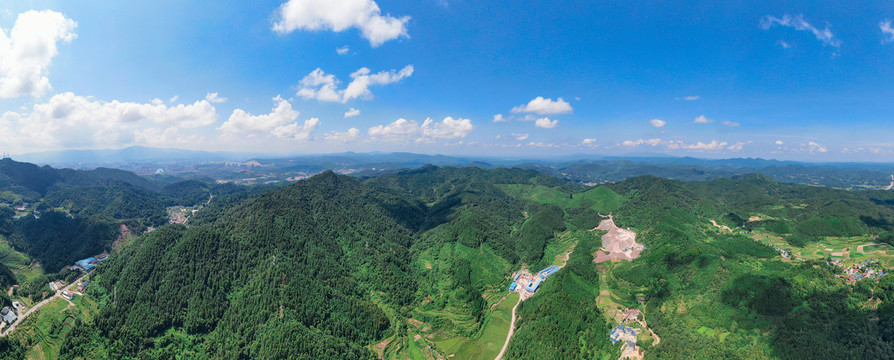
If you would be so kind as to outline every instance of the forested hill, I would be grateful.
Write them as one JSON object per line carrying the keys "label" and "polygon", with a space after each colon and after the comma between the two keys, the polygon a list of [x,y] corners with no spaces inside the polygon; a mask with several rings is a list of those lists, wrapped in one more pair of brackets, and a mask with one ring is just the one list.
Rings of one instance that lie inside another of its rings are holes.
{"label": "forested hill", "polygon": [[[99,304],[92,321],[80,321],[61,347],[62,358],[376,358],[493,358],[505,342],[514,295],[506,294],[513,272],[566,264],[535,295],[518,306],[516,328],[505,355],[515,359],[617,358],[620,350],[607,339],[618,310],[639,309],[661,342],[640,338],[647,358],[816,358],[828,353],[840,358],[885,358],[894,353],[894,277],[847,284],[829,258],[834,254],[850,266],[872,258],[880,261],[880,269],[894,269],[894,249],[878,242],[894,240],[894,192],[852,191],[781,183],[759,174],[702,182],[688,182],[645,176],[587,189],[530,170],[429,167],[371,178],[356,179],[330,172],[258,195],[236,196],[200,211],[191,226],[168,225],[144,236],[96,267],[87,295]],[[619,226],[631,229],[646,248],[635,261],[593,263],[602,232],[590,231],[610,212]],[[841,338],[841,329],[853,331]]]}
{"label": "forested hill", "polygon": [[168,328],[179,328],[198,335],[199,347],[175,344],[172,354],[197,354],[201,357],[232,357],[236,354],[251,358],[365,358],[370,356],[365,344],[393,333],[392,323],[370,294],[379,294],[375,298],[399,309],[414,298],[415,285],[408,273],[412,230],[395,219],[419,218],[425,214],[417,203],[364,186],[356,180],[327,172],[313,178],[239,204],[208,226],[166,227],[146,236],[97,271],[93,281],[101,285],[105,297],[117,292],[117,306],[106,306],[95,328],[107,343],[99,348],[109,349],[108,356],[161,355],[149,352],[143,339],[163,336]]}

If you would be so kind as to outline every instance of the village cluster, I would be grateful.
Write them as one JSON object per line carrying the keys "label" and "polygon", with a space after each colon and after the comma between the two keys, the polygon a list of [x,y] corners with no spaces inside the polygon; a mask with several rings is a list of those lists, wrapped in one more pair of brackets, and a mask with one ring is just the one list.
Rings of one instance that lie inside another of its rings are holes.
{"label": "village cluster", "polygon": [[835,276],[846,280],[847,282],[851,283],[865,279],[879,279],[889,274],[883,270],[878,262],[874,260],[867,260],[851,266],[844,266],[838,258],[832,258],[827,262],[831,265],[842,267],[845,271],[844,275],[839,274]]}
{"label": "village cluster", "polygon": [[610,339],[615,345],[619,342],[623,343],[622,358],[634,357],[638,357],[640,349],[636,346],[637,340],[637,335],[642,332],[642,329],[630,327],[626,324],[631,323],[637,323],[639,316],[639,310],[633,309],[628,309],[621,312],[622,319],[620,323],[609,332]]}

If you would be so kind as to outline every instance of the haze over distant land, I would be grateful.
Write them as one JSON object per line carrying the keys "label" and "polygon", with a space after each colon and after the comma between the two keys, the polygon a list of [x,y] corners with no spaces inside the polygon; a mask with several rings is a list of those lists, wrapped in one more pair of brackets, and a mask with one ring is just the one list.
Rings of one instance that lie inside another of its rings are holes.
{"label": "haze over distant land", "polygon": [[4,3],[0,19],[0,152],[14,154],[80,149],[118,149],[134,146],[248,154],[311,154],[373,151],[505,156],[524,158],[574,154],[620,156],[652,154],[721,159],[754,157],[815,162],[840,161],[888,161],[894,157],[892,92],[894,53],[894,3],[878,2],[854,6],[805,7],[792,5],[697,2],[693,4],[596,2],[535,4],[508,9],[499,1],[348,1],[284,0],[264,3],[229,1],[216,2],[212,9],[200,2],[130,3],[107,1],[75,3],[35,0]]}

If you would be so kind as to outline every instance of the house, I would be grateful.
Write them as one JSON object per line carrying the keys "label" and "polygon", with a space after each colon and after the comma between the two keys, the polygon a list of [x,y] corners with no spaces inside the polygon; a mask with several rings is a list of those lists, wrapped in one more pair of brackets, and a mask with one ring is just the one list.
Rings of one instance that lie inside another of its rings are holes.
{"label": "house", "polygon": [[631,351],[635,350],[636,345],[635,344],[634,342],[630,341],[628,342],[627,343],[628,349]]}
{"label": "house", "polygon": [[8,322],[6,323],[11,324],[16,321],[17,317],[13,310],[8,307],[3,307],[0,311],[0,317],[2,317],[2,320]]}
{"label": "house", "polygon": [[511,291],[515,291],[517,287],[517,282],[512,282],[510,285],[509,290]]}
{"label": "house", "polygon": [[62,292],[62,297],[68,300],[73,300],[74,296],[75,296],[74,293],[66,290]]}
{"label": "house", "polygon": [[517,281],[520,276],[520,273],[516,273],[513,277],[513,281]]}

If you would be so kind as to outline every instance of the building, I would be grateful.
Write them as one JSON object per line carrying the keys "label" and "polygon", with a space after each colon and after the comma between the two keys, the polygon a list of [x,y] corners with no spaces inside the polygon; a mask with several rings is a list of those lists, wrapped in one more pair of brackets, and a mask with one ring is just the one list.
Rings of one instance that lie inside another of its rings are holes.
{"label": "building", "polygon": [[516,291],[517,285],[518,285],[517,282],[512,282],[510,285],[509,290],[512,291]]}
{"label": "building", "polygon": [[520,276],[520,273],[516,273],[513,277],[513,281],[517,281]]}
{"label": "building", "polygon": [[541,279],[545,279],[553,274],[559,270],[560,269],[556,266],[551,266],[547,268],[542,270],[537,274],[539,275]]}
{"label": "building", "polygon": [[75,294],[72,292],[65,290],[66,291],[62,291],[62,297],[68,300],[73,300]]}
{"label": "building", "polygon": [[542,283],[542,279],[539,279],[535,278],[532,282],[527,285],[525,289],[527,291],[530,293],[535,293],[538,289],[541,283]]}
{"label": "building", "polygon": [[90,257],[85,259],[76,262],[77,266],[78,266],[85,271],[87,271],[92,270],[95,266],[95,259],[94,257]]}
{"label": "building", "polygon": [[17,317],[13,310],[8,307],[3,307],[0,311],[0,317],[2,317],[2,320],[8,323],[9,324],[11,324],[16,321]]}

